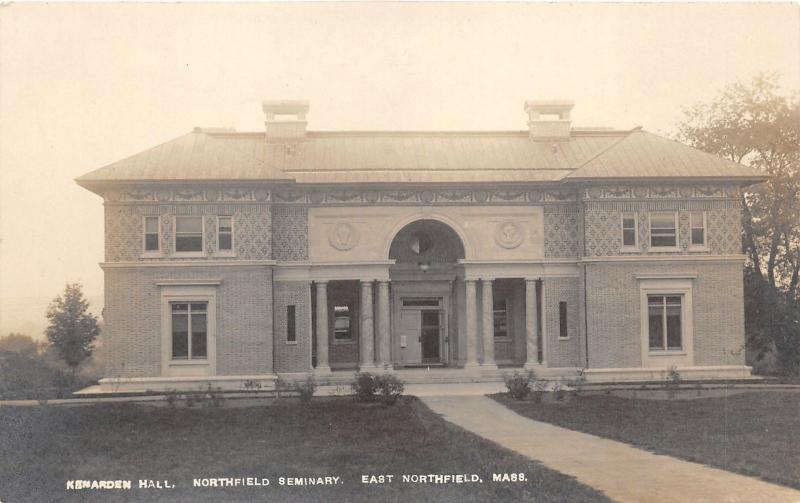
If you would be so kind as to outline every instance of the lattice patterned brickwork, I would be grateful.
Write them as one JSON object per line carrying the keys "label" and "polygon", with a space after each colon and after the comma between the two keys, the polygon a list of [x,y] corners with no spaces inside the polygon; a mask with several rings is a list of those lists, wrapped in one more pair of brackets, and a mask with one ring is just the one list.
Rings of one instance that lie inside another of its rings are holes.
{"label": "lattice patterned brickwork", "polygon": [[545,238],[544,243],[545,257],[551,258],[576,257],[580,252],[579,218],[579,208],[572,206],[544,206],[544,230]]}
{"label": "lattice patterned brickwork", "polygon": [[[145,260],[197,260],[197,258],[176,258],[171,254],[174,248],[173,219],[175,215],[204,215],[205,240],[203,257],[216,258],[228,260],[238,259],[245,260],[267,260],[271,259],[272,229],[271,214],[268,205],[253,204],[249,205],[207,204],[183,205],[110,205],[106,207],[105,224],[105,250],[106,262],[133,261],[140,260],[143,250],[143,216],[160,216],[160,234],[161,252],[154,254],[147,254]],[[229,215],[233,217],[234,227],[234,257],[216,255],[216,215]]]}
{"label": "lattice patterned brickwork", "polygon": [[303,207],[279,206],[272,209],[273,220],[273,233],[272,240],[274,261],[299,261],[308,260],[308,220],[307,209]]}
{"label": "lattice patterned brickwork", "polygon": [[105,258],[106,262],[129,261],[138,260],[143,248],[143,231],[142,214],[134,207],[106,207],[105,212]]}
{"label": "lattice patterned brickwork", "polygon": [[678,226],[679,251],[674,253],[697,253],[689,249],[690,237],[690,223],[689,212],[694,210],[707,212],[708,254],[741,254],[741,231],[740,210],[737,203],[726,201],[697,201],[671,202],[667,204],[642,201],[625,203],[592,203],[588,205],[585,217],[586,235],[586,256],[592,257],[621,255],[621,212],[626,211],[638,212],[639,249],[643,253],[649,249],[649,213],[653,211],[679,211]]}

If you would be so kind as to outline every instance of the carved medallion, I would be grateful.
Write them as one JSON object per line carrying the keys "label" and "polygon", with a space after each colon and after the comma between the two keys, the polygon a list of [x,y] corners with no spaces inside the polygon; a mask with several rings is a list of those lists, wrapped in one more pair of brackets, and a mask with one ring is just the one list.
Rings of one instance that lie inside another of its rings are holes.
{"label": "carved medallion", "polygon": [[314,191],[310,193],[310,201],[314,204],[319,204],[323,202],[324,200],[324,193],[319,191]]}
{"label": "carved medallion", "polygon": [[156,199],[159,201],[169,201],[171,197],[171,192],[167,190],[160,190],[156,192]]}
{"label": "carved medallion", "polygon": [[478,202],[482,203],[487,201],[489,196],[489,194],[487,191],[479,190],[474,193],[474,198],[476,202]]}
{"label": "carved medallion", "polygon": [[205,199],[208,201],[216,201],[219,199],[220,195],[219,191],[214,189],[209,189],[205,191]]}
{"label": "carved medallion", "polygon": [[434,201],[434,193],[426,190],[421,192],[419,197],[420,197],[421,202],[428,204]]}
{"label": "carved medallion", "polygon": [[532,202],[538,202],[541,200],[542,196],[541,192],[537,191],[529,191],[528,194],[528,200]]}
{"label": "carved medallion", "polygon": [[368,191],[365,195],[365,200],[370,203],[376,203],[379,199],[380,195],[379,192],[375,191]]}
{"label": "carved medallion", "polygon": [[332,227],[328,236],[330,245],[337,249],[344,251],[352,249],[358,242],[359,237],[356,229],[351,225],[347,223],[338,223]]}
{"label": "carved medallion", "polygon": [[499,224],[497,227],[495,234],[495,240],[502,248],[511,249],[518,247],[522,243],[523,237],[523,233],[517,224],[511,221],[507,221]]}

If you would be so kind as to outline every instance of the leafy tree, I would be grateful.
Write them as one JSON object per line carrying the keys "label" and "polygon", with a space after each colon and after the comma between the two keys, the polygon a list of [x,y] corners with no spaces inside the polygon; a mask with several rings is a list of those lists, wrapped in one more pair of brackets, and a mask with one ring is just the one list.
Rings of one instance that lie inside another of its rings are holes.
{"label": "leafy tree", "polygon": [[88,311],[89,303],[85,300],[80,283],[73,283],[66,286],[64,293],[53,300],[48,309],[47,316],[49,323],[46,334],[51,346],[70,368],[74,377],[77,367],[92,354],[93,343],[99,334],[98,319]]}
{"label": "leafy tree", "polygon": [[748,188],[742,196],[743,253],[747,256],[745,275],[745,312],[748,349],[755,352],[756,360],[773,354],[784,373],[798,373],[800,353],[800,305],[797,300],[800,280],[800,101],[798,92],[791,96],[781,95],[777,74],[757,75],[749,84],[738,83],[729,86],[714,99],[685,109],[683,119],[678,125],[677,139],[700,149],[758,169],[770,177],[767,182]]}
{"label": "leafy tree", "polygon": [[786,289],[791,295],[796,296],[800,277],[800,101],[797,93],[791,97],[780,94],[777,74],[757,75],[749,85],[738,83],[729,86],[711,102],[698,104],[686,109],[684,118],[678,125],[678,139],[700,149],[755,168],[770,176],[769,181],[751,188],[743,195],[743,249],[749,260],[748,265],[758,277],[765,275],[770,284]]}
{"label": "leafy tree", "polygon": [[30,336],[19,333],[11,333],[6,336],[0,338],[0,353],[7,352],[17,353],[29,356],[33,356],[38,352],[39,346]]}

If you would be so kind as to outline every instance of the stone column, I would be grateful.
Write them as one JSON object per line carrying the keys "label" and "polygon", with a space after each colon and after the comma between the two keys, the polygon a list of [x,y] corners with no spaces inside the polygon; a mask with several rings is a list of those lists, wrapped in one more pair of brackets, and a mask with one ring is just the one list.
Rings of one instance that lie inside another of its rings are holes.
{"label": "stone column", "polygon": [[476,300],[476,281],[471,279],[465,279],[465,302],[466,328],[465,332],[466,340],[466,361],[464,365],[465,368],[478,367],[477,354],[477,323]]}
{"label": "stone column", "polygon": [[360,370],[367,371],[374,369],[375,365],[374,352],[374,330],[373,307],[372,281],[361,281],[360,325]]}
{"label": "stone column", "polygon": [[538,344],[537,305],[536,280],[526,278],[525,281],[525,315],[526,337],[526,359],[525,368],[530,369],[538,367]]}
{"label": "stone column", "polygon": [[317,347],[317,364],[315,369],[315,373],[320,375],[331,374],[328,358],[328,347],[329,343],[328,324],[328,312],[327,285],[327,281],[316,282],[316,325]]}
{"label": "stone column", "polygon": [[389,282],[385,280],[378,281],[378,324],[377,328],[379,345],[379,364],[386,369],[391,368],[392,364],[391,356],[390,331],[390,310],[389,287]]}
{"label": "stone column", "polygon": [[498,369],[495,362],[494,345],[494,325],[492,279],[484,279],[481,281],[482,291],[482,321],[483,357],[482,368],[489,369]]}

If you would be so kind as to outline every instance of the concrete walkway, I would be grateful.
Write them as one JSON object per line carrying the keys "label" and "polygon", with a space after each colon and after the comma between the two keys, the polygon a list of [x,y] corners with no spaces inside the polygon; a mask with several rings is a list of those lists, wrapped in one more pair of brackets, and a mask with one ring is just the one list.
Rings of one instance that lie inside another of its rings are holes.
{"label": "concrete walkway", "polygon": [[762,481],[758,479],[663,455],[658,455],[618,442],[528,419],[512,411],[489,398],[477,396],[429,396],[421,398],[431,409],[458,426],[541,463],[550,468],[572,476],[581,482],[603,492],[614,501],[637,503],[735,502],[750,503],[800,503],[800,491]]}

